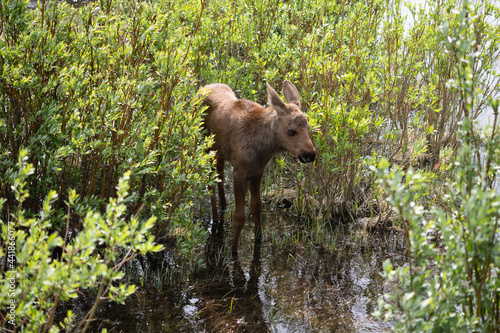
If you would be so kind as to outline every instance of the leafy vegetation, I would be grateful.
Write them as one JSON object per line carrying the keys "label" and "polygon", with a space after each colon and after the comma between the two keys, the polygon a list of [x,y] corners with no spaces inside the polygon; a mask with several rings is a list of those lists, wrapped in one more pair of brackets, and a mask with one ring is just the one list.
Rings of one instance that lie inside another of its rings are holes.
{"label": "leafy vegetation", "polygon": [[[19,152],[18,173],[13,175],[13,189],[19,204],[10,221],[2,226],[2,235],[13,235],[13,224],[17,230],[8,245],[16,249],[16,257],[2,266],[2,273],[10,278],[4,280],[2,291],[11,290],[11,284],[8,280],[18,281],[14,292],[2,292],[0,299],[1,306],[6,308],[15,300],[15,313],[12,317],[6,316],[10,327],[16,329],[20,327],[27,331],[53,331],[55,310],[60,303],[76,296],[80,289],[98,288],[94,304],[83,320],[76,321],[70,310],[62,328],[68,329],[74,326],[81,327],[86,331],[95,312],[102,296],[117,302],[123,302],[126,297],[135,291],[135,286],[122,284],[121,280],[124,275],[120,268],[139,254],[161,251],[162,246],[154,244],[154,237],[148,234],[154,224],[155,216],[140,224],[136,217],[125,219],[126,207],[124,202],[128,193],[128,178],[131,172],[126,172],[119,181],[116,199],[110,199],[103,214],[96,212],[88,211],[83,221],[83,230],[74,237],[69,238],[68,229],[71,212],[78,197],[74,190],[69,194],[66,234],[62,237],[56,232],[50,232],[53,216],[53,204],[58,197],[55,191],[50,191],[43,203],[43,210],[32,218],[27,217],[23,205],[29,194],[26,189],[27,179],[34,171],[33,165],[26,163],[27,155],[25,149]],[[60,259],[53,258],[53,252],[56,247],[63,248]]]}
{"label": "leafy vegetation", "polygon": [[[286,157],[276,158],[266,176],[266,187],[280,193],[293,184],[297,193],[291,210],[308,221],[312,242],[328,247],[335,234],[331,225],[338,219],[369,217],[377,223],[401,221],[409,251],[409,266],[396,272],[387,264],[387,278],[397,276],[405,283],[405,268],[410,276],[408,293],[394,294],[393,302],[382,306],[384,315],[396,314],[398,325],[416,330],[428,325],[440,326],[439,319],[456,312],[453,306],[460,303],[466,316],[446,323],[450,327],[498,329],[498,294],[494,277],[498,275],[497,196],[494,187],[499,158],[496,124],[488,135],[480,135],[474,120],[489,106],[497,108],[499,77],[495,70],[500,50],[500,11],[488,1],[456,7],[455,1],[427,1],[427,10],[408,3],[414,23],[405,27],[401,1],[228,1],[173,1],[101,0],[76,8],[61,2],[40,0],[36,9],[29,9],[27,0],[0,0],[0,181],[2,233],[1,307],[9,305],[7,268],[11,236],[15,237],[17,290],[16,331],[57,330],[53,312],[57,305],[83,291],[95,295],[95,307],[103,296],[120,302],[135,289],[123,283],[121,266],[138,254],[161,250],[153,241],[173,239],[179,256],[191,269],[204,266],[200,250],[207,233],[198,216],[207,215],[207,186],[214,181],[209,138],[202,135],[200,99],[193,98],[202,84],[227,82],[239,96],[265,104],[265,80],[275,86],[286,78],[296,83],[308,115],[319,158],[313,166],[299,166]],[[65,329],[85,328],[94,313],[83,316],[66,315]],[[434,226],[443,235],[438,247],[427,243],[424,231]],[[9,318],[1,312],[0,323],[7,328]],[[454,298],[438,300],[448,289]],[[436,269],[430,271],[428,257],[432,258]],[[427,295],[435,291],[437,299]]]}
{"label": "leafy vegetation", "polygon": [[[381,317],[396,319],[395,330],[403,332],[413,331],[424,332],[449,331],[468,332],[498,332],[500,328],[500,284],[497,278],[500,271],[499,209],[500,205],[500,195],[493,185],[499,171],[500,149],[497,124],[499,100],[489,99],[482,101],[490,104],[494,112],[493,126],[487,130],[488,136],[479,139],[472,121],[475,105],[478,101],[477,74],[474,70],[479,62],[477,23],[477,16],[470,17],[470,6],[465,2],[454,21],[445,21],[441,26],[445,46],[454,57],[458,76],[449,84],[456,87],[459,94],[460,111],[465,115],[456,138],[460,144],[455,162],[455,175],[442,185],[443,197],[441,206],[423,207],[419,198],[425,196],[430,180],[420,172],[395,170],[388,172],[389,165],[384,158],[374,170],[379,173],[381,183],[387,191],[389,203],[403,221],[409,250],[408,266],[395,269],[388,260],[384,265],[384,277],[389,281],[398,281],[404,288],[380,301],[377,314]],[[436,232],[440,235],[437,244],[429,238]],[[485,142],[482,146],[474,145],[476,141]]]}

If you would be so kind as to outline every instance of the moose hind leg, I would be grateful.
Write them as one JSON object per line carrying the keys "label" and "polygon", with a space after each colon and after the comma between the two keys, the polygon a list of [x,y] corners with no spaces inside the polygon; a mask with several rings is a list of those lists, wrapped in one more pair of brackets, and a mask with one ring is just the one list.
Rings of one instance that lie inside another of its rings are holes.
{"label": "moose hind leg", "polygon": [[[217,184],[219,195],[220,207],[222,211],[225,211],[227,205],[225,197],[224,188],[224,169],[225,161],[217,152],[215,157],[216,161],[216,169],[218,176]],[[218,208],[217,201],[217,196],[215,186],[211,185],[210,184],[209,189],[211,193],[211,203],[213,219],[214,222],[218,222],[221,221]]]}
{"label": "moose hind leg", "polygon": [[218,211],[217,200],[216,195],[215,186],[211,185],[209,186],[209,190],[211,193],[211,198],[210,196],[212,211],[213,221],[216,222],[220,221],[219,213]]}
{"label": "moose hind leg", "polygon": [[254,220],[255,240],[260,242],[261,238],[261,221],[262,203],[260,189],[262,177],[262,174],[261,174],[251,179],[250,184],[250,193],[251,197],[250,202],[251,212]]}
{"label": "moose hind leg", "polygon": [[225,196],[224,185],[224,172],[225,160],[218,154],[216,154],[216,167],[219,179],[217,184],[218,188],[219,194],[220,207],[222,211],[225,211],[227,207],[227,204]]}

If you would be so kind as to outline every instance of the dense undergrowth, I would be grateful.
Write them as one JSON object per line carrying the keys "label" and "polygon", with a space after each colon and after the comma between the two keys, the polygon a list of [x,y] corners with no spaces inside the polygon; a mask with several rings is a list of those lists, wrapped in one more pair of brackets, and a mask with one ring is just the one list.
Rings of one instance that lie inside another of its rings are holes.
{"label": "dense undergrowth", "polygon": [[[308,113],[319,158],[313,166],[300,166],[285,157],[274,160],[266,176],[266,190],[278,193],[293,185],[297,194],[292,209],[316,226],[328,225],[337,219],[371,218],[378,223],[401,220],[410,249],[425,241],[413,238],[423,224],[397,209],[393,210],[384,198],[393,194],[383,181],[386,174],[370,168],[371,164],[405,170],[413,168],[426,182],[418,202],[426,212],[440,206],[452,231],[466,243],[469,235],[490,235],[492,251],[486,266],[468,267],[468,257],[460,257],[468,273],[463,293],[472,316],[499,329],[492,314],[498,305],[498,291],[484,285],[498,274],[498,228],[496,222],[480,230],[456,227],[459,213],[477,182],[494,208],[497,203],[493,188],[498,162],[496,134],[482,137],[476,124],[458,133],[463,119],[475,120],[498,95],[499,75],[494,71],[500,50],[500,11],[488,1],[459,7],[452,1],[428,1],[426,10],[409,5],[415,23],[406,28],[401,1],[194,1],[96,1],[76,9],[62,2],[40,1],[37,9],[27,9],[28,2],[0,0],[0,195],[2,199],[2,297],[2,309],[10,305],[8,277],[16,276],[15,326],[9,324],[8,310],[0,314],[1,326],[15,330],[56,330],[54,311],[60,301],[76,297],[76,293],[94,288],[97,306],[102,296],[121,301],[135,289],[120,285],[120,267],[139,253],[158,251],[152,239],[174,239],[180,257],[193,268],[203,264],[200,248],[207,233],[195,217],[206,214],[207,187],[215,179],[211,168],[210,139],[203,137],[197,91],[202,85],[214,82],[228,83],[239,96],[265,104],[265,81],[276,87],[286,78],[295,83],[301,94],[303,109]],[[86,317],[67,320],[67,330],[82,328],[95,313],[93,306]],[[467,164],[489,170],[482,178],[473,178]],[[69,281],[68,270],[85,271],[85,279]],[[14,246],[17,256],[10,271],[10,249]],[[425,280],[424,260],[416,271]],[[487,210],[485,220],[492,221],[498,216]],[[426,321],[438,311],[421,312]],[[493,300],[484,310],[476,304]],[[399,303],[407,314],[416,310]],[[461,199],[444,195],[450,193],[465,196]],[[472,278],[481,275],[480,288]],[[35,281],[25,285],[27,274]],[[413,293],[423,292],[411,283]],[[412,193],[411,183],[402,192]],[[43,283],[49,279],[66,283]],[[400,204],[401,196],[392,200]]]}
{"label": "dense undergrowth", "polygon": [[[424,205],[431,179],[420,172],[410,169],[406,172],[396,168],[389,172],[387,160],[381,159],[377,167],[371,169],[380,175],[379,181],[388,195],[388,201],[400,219],[408,246],[408,266],[395,269],[389,261],[385,261],[383,276],[389,281],[397,281],[403,288],[379,300],[378,317],[395,319],[395,331],[408,332],[428,332],[445,331],[468,332],[500,332],[500,326],[500,244],[499,240],[500,198],[496,181],[500,170],[500,142],[498,134],[498,110],[500,100],[487,96],[481,96],[482,90],[477,86],[478,78],[474,69],[478,66],[479,43],[477,31],[477,16],[472,16],[465,1],[455,22],[445,21],[439,26],[445,38],[445,45],[455,57],[457,76],[448,84],[455,86],[460,94],[459,107],[464,116],[457,134],[457,139],[460,146],[454,159],[454,175],[449,177],[441,189],[443,197],[439,205]],[[491,125],[481,135],[474,131],[474,105],[482,100],[491,106],[493,112]],[[476,145],[479,140],[483,145]]]}

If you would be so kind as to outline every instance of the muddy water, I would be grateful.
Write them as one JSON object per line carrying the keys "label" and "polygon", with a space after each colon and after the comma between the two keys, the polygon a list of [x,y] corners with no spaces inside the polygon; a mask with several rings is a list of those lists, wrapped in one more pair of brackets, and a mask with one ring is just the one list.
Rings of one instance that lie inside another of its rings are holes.
{"label": "muddy water", "polygon": [[403,251],[400,245],[400,235],[374,236],[371,244],[353,245],[353,233],[335,236],[343,239],[334,250],[313,244],[304,237],[296,237],[291,230],[287,241],[278,245],[275,238],[286,229],[264,230],[264,238],[261,245],[254,245],[251,227],[247,226],[244,230],[239,256],[235,258],[227,253],[230,232],[225,233],[221,225],[211,226],[212,234],[206,246],[208,265],[190,280],[181,282],[182,287],[171,287],[164,285],[160,290],[151,287],[141,290],[129,298],[124,305],[108,304],[101,307],[98,312],[95,331],[106,328],[111,332],[385,332],[390,330],[390,325],[373,319],[372,312],[376,309],[377,298],[387,291],[379,273],[386,258],[398,259]]}

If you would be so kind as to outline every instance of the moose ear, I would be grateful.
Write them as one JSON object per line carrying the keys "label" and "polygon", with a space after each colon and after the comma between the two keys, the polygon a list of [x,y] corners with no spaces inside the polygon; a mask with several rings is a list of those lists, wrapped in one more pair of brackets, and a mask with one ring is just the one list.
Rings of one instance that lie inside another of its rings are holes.
{"label": "moose ear", "polygon": [[283,84],[283,93],[287,102],[290,103],[296,104],[299,108],[301,107],[300,98],[299,94],[297,89],[293,83],[287,80],[285,80]]}
{"label": "moose ear", "polygon": [[273,88],[266,82],[268,98],[268,104],[276,110],[281,111],[285,109],[285,104]]}

